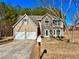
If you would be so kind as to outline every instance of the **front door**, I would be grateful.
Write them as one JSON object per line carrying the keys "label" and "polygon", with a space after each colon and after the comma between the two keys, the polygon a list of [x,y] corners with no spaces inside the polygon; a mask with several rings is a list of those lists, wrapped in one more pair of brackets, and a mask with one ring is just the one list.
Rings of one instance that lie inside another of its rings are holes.
{"label": "front door", "polygon": [[60,36],[60,30],[58,28],[57,32],[57,36]]}
{"label": "front door", "polygon": [[45,31],[45,37],[49,37],[49,30],[47,28]]}

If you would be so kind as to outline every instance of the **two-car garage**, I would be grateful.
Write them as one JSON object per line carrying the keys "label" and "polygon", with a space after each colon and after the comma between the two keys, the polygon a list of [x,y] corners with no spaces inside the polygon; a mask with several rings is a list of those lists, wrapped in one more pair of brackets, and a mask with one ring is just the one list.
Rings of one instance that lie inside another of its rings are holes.
{"label": "two-car garage", "polygon": [[35,40],[37,36],[37,25],[25,14],[24,16],[13,25],[13,36],[15,40],[20,40],[31,39]]}
{"label": "two-car garage", "polygon": [[15,37],[14,35],[15,39],[19,40],[24,39],[24,40],[27,39],[36,39],[37,33],[35,32],[16,32],[14,33]]}

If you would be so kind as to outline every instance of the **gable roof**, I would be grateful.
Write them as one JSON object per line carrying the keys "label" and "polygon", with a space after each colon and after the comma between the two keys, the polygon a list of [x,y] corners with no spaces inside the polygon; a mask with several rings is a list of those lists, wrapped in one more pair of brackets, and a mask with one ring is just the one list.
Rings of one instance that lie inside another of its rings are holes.
{"label": "gable roof", "polygon": [[[40,16],[30,15],[27,17],[31,18],[32,21],[37,25],[39,20],[41,20],[47,16],[51,18],[51,20],[54,16],[54,18],[58,18],[57,17],[48,13],[47,12],[44,16]],[[21,14],[17,19],[18,21],[12,26],[13,28],[26,16],[28,15],[24,14],[23,17]]]}
{"label": "gable roof", "polygon": [[38,21],[42,19],[43,16],[37,16],[33,15],[35,16],[29,16],[36,25],[38,25]]}
{"label": "gable roof", "polygon": [[12,26],[13,28],[23,19],[26,15],[26,14],[24,16],[20,16],[22,17],[17,19],[19,20]]}
{"label": "gable roof", "polygon": [[48,13],[46,13],[42,18],[42,19],[47,16],[51,18],[53,17]]}
{"label": "gable roof", "polygon": [[[18,21],[11,27],[15,28],[16,25],[22,20],[24,20],[22,19],[28,15],[24,14],[23,16],[20,15],[17,19]],[[30,18],[29,15],[28,17]],[[36,25],[35,22],[34,24]],[[33,20],[32,19],[32,21],[33,21]]]}
{"label": "gable roof", "polygon": [[42,20],[40,19],[44,16],[40,16],[30,15],[29,17],[34,20]]}
{"label": "gable roof", "polygon": [[46,13],[41,19],[41,20],[47,16],[52,19],[53,17],[57,17],[48,13]]}

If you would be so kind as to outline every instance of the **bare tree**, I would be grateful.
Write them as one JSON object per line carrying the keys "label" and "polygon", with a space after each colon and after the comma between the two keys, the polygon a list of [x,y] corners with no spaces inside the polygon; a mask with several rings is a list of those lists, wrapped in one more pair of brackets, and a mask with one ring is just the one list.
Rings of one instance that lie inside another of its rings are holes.
{"label": "bare tree", "polygon": [[71,34],[73,38],[72,37],[72,41],[75,41],[75,31],[78,19],[79,19],[78,12],[78,8],[76,0],[74,0],[74,4],[76,9],[76,11],[73,18],[71,16],[72,20],[73,24],[74,22],[72,30],[72,34]]}
{"label": "bare tree", "polygon": [[[49,2],[48,4],[48,0],[38,0],[44,3],[44,8],[46,8],[52,13],[56,16],[60,17],[59,14],[59,12],[58,11],[54,12],[52,9],[52,6]],[[71,3],[72,5],[72,0],[69,1],[68,7],[64,13],[63,13],[62,6],[63,4],[63,2],[64,4],[66,0],[61,0],[61,6],[60,11],[61,9],[61,15],[62,13],[65,15],[63,16],[66,16],[70,9]],[[69,36],[68,30],[69,32],[68,27],[65,21],[66,20],[62,20],[62,21],[66,27],[66,31],[68,34],[68,38]],[[57,0],[53,0],[52,2],[53,6],[53,8],[57,8],[55,6],[55,1]],[[61,16],[62,19],[65,19],[65,17]]]}

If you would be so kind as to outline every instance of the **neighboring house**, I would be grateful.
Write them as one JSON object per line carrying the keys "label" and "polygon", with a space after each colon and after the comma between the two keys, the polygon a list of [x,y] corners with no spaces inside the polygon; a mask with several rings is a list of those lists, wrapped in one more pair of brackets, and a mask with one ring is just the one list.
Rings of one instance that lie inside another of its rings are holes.
{"label": "neighboring house", "polygon": [[37,35],[37,30],[38,22],[41,21],[41,26],[42,28],[41,33],[42,37],[58,37],[58,36],[62,37],[64,35],[63,32],[63,24],[62,19],[59,18],[55,16],[53,16],[47,13],[48,14],[46,14],[43,16],[27,16],[26,14],[22,16],[19,17],[18,19],[19,19],[16,24],[13,25],[13,29],[14,39],[36,39]]}

